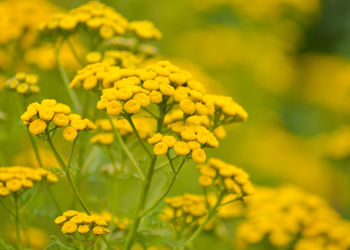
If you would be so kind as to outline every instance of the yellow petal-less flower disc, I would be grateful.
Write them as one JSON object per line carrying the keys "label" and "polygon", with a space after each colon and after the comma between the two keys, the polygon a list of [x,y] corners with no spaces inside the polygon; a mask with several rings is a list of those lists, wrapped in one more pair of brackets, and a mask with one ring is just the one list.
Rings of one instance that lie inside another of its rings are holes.
{"label": "yellow petal-less flower disc", "polygon": [[34,121],[30,123],[29,128],[30,133],[34,135],[37,135],[42,133],[46,130],[47,126],[46,122],[40,119],[38,119],[34,120]]}
{"label": "yellow petal-less flower disc", "polygon": [[66,127],[63,132],[63,136],[65,140],[70,141],[71,141],[75,140],[78,134],[77,130],[73,127],[69,126],[70,127]]}

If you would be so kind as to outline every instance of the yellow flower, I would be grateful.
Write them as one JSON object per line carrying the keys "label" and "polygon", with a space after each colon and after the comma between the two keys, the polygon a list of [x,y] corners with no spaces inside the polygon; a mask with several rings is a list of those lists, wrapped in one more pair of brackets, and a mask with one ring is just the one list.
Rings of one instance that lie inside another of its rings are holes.
{"label": "yellow flower", "polygon": [[71,30],[75,28],[77,24],[77,22],[73,17],[67,16],[62,19],[61,19],[59,23],[59,27],[63,29],[64,30]]}
{"label": "yellow flower", "polygon": [[15,192],[22,188],[22,182],[20,180],[16,179],[11,179],[13,180],[8,180],[6,183],[6,188],[12,192]]}
{"label": "yellow flower", "polygon": [[47,179],[50,183],[54,183],[58,182],[58,179],[56,175],[52,174],[48,174],[46,177]]}
{"label": "yellow flower", "polygon": [[78,232],[81,234],[85,234],[89,232],[90,230],[90,229],[89,225],[80,225],[78,228]]}
{"label": "yellow flower", "polygon": [[67,234],[72,234],[76,232],[77,228],[77,224],[74,223],[70,221],[66,222],[65,222],[61,229],[62,233]]}
{"label": "yellow flower", "polygon": [[141,107],[139,103],[137,101],[133,100],[131,100],[127,101],[124,105],[124,110],[128,113],[132,114],[137,113],[140,111]]}
{"label": "yellow flower", "polygon": [[99,33],[103,39],[109,39],[113,37],[114,35],[114,31],[112,27],[108,25],[104,25],[100,28]]}
{"label": "yellow flower", "polygon": [[76,215],[77,213],[78,215],[78,212],[74,210],[68,210],[64,212],[63,215],[64,216],[68,217],[72,217]]}
{"label": "yellow flower", "polygon": [[89,52],[86,56],[85,58],[88,63],[96,63],[101,61],[102,57],[102,56],[100,52],[92,51],[94,52]]}
{"label": "yellow flower", "polygon": [[132,98],[136,101],[143,107],[145,107],[149,105],[150,104],[150,100],[149,96],[143,93],[139,93],[137,94]]}
{"label": "yellow flower", "polygon": [[205,175],[201,175],[199,178],[199,185],[204,186],[202,187],[207,187],[211,185],[213,183],[213,179],[210,177]]}
{"label": "yellow flower", "polygon": [[72,141],[75,140],[78,134],[77,130],[73,127],[68,127],[64,129],[63,134],[64,139],[68,141]]}
{"label": "yellow flower", "polygon": [[97,86],[98,80],[95,76],[90,76],[88,77],[84,80],[83,85],[84,89],[89,90],[95,88]]}
{"label": "yellow flower", "polygon": [[104,234],[104,230],[103,227],[99,226],[95,226],[93,229],[93,234],[97,235],[101,235]]}
{"label": "yellow flower", "polygon": [[148,139],[148,143],[153,144],[155,144],[161,141],[163,137],[162,134],[158,133],[154,134],[151,138]]}
{"label": "yellow flower", "polygon": [[65,222],[67,219],[65,216],[60,216],[56,218],[54,222],[55,222],[55,224],[59,225]]}
{"label": "yellow flower", "polygon": [[56,114],[53,118],[53,123],[57,126],[61,127],[66,126],[69,124],[69,119],[67,115],[66,117],[66,115],[62,113],[60,113]]}
{"label": "yellow flower", "polygon": [[192,100],[188,99],[185,99],[180,102],[180,107],[183,112],[187,114],[193,114],[195,111],[195,107],[196,109],[194,102]]}
{"label": "yellow flower", "polygon": [[87,123],[86,120],[78,119],[73,119],[70,124],[71,126],[77,130],[83,130],[87,127]]}
{"label": "yellow flower", "polygon": [[45,105],[41,105],[39,111],[39,116],[42,120],[49,121],[53,118],[54,114],[54,112],[50,107]]}
{"label": "yellow flower", "polygon": [[71,110],[69,106],[61,103],[57,103],[56,105],[52,107],[52,110],[56,113],[60,113],[67,114],[71,113]]}
{"label": "yellow flower", "polygon": [[35,119],[37,120],[32,121],[29,126],[29,130],[31,134],[36,135],[43,133],[46,130],[47,126],[46,122],[40,119]]}
{"label": "yellow flower", "polygon": [[10,194],[10,191],[5,187],[0,187],[0,195],[2,196],[6,196]]}
{"label": "yellow flower", "polygon": [[177,141],[175,137],[173,136],[163,136],[161,140],[170,148],[174,146],[175,145]]}
{"label": "yellow flower", "polygon": [[196,149],[193,151],[192,152],[191,156],[193,161],[199,164],[201,164],[205,162],[206,160],[206,154],[204,150],[199,148],[200,149]]}
{"label": "yellow flower", "polygon": [[29,121],[33,119],[37,113],[38,112],[34,109],[30,109],[26,111],[21,115],[21,120],[25,121]]}
{"label": "yellow flower", "polygon": [[179,142],[177,142],[174,147],[174,151],[175,151],[177,155],[186,155],[190,153],[190,148],[188,144],[188,143],[181,141]]}
{"label": "yellow flower", "polygon": [[[152,79],[148,80],[145,80],[143,84],[143,87],[148,90],[157,90],[159,87],[159,82],[154,80],[150,80]],[[146,72],[143,74],[148,74],[153,76],[154,75],[150,73],[152,73],[157,74],[153,72]],[[140,78],[142,79],[141,76]],[[150,76],[149,78],[151,78]]]}
{"label": "yellow flower", "polygon": [[154,146],[153,151],[155,155],[160,156],[165,155],[168,151],[168,147],[166,143],[162,142],[159,142]]}
{"label": "yellow flower", "polygon": [[158,91],[153,90],[150,94],[149,97],[150,97],[150,101],[155,104],[157,104],[161,102],[162,102],[163,98],[161,93]]}
{"label": "yellow flower", "polygon": [[120,102],[115,100],[114,100],[110,102],[109,101],[106,107],[107,113],[107,114],[112,116],[117,115],[119,115],[122,111],[122,106]]}

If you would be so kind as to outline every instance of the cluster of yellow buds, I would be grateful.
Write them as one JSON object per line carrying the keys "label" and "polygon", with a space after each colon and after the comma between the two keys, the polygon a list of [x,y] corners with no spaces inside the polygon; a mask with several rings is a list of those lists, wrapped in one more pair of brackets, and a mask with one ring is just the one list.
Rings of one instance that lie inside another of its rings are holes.
{"label": "cluster of yellow buds", "polygon": [[142,57],[141,57],[130,52],[126,50],[107,50],[102,54],[101,52],[93,51],[88,53],[85,57],[87,63],[92,64],[100,62],[112,66],[118,66],[122,68],[135,68],[139,65],[140,65],[142,61]]}
{"label": "cluster of yellow buds", "polygon": [[66,35],[78,30],[80,28],[87,30],[93,34],[93,36],[98,35],[103,39],[109,39],[115,36],[126,34],[128,27],[128,23],[127,19],[110,7],[98,2],[92,1],[71,10],[66,14],[59,14],[55,16],[49,21],[40,27],[44,34],[53,35]]}
{"label": "cluster of yellow buds", "polygon": [[80,212],[73,210],[66,211],[60,216],[55,219],[55,223],[61,226],[62,233],[70,235],[80,235],[86,237],[90,235],[100,236],[108,234],[111,231],[107,228],[108,224],[107,222],[102,216],[94,215],[89,215],[84,212]]}
{"label": "cluster of yellow buds", "polygon": [[215,128],[220,125],[224,125],[229,124],[235,122],[242,122],[247,120],[248,116],[247,112],[244,109],[244,108],[233,100],[232,97],[227,96],[213,95],[207,95],[206,98],[207,105],[213,105],[214,107],[215,112],[211,112],[210,114],[212,121],[212,126]]}
{"label": "cluster of yellow buds", "polygon": [[177,230],[180,230],[181,226],[186,226],[186,228],[194,226],[195,227],[199,225],[203,222],[204,217],[207,215],[208,211],[206,207],[205,199],[202,195],[188,194],[181,195],[183,196],[167,197],[165,200],[166,206],[163,210],[163,212],[160,217],[165,221],[174,225]]}
{"label": "cluster of yellow buds", "polygon": [[[188,124],[199,125],[204,126],[209,129],[211,126],[210,120],[209,116],[205,115],[200,116],[198,115],[193,115],[186,117],[185,116],[184,112],[180,109],[174,109],[174,110],[166,115],[164,119],[164,124],[168,125],[169,128],[174,127],[175,127],[175,131],[178,126],[182,126],[184,124]],[[226,137],[226,131],[224,127],[220,125],[215,127],[212,131],[217,139],[222,139]]]}
{"label": "cluster of yellow buds", "polygon": [[10,79],[5,83],[5,87],[10,90],[16,91],[18,94],[25,95],[29,95],[37,93],[41,90],[40,89],[37,83],[39,79],[39,76],[35,74],[28,74],[23,72],[19,72],[14,77]]}
{"label": "cluster of yellow buds", "polygon": [[294,187],[282,187],[277,189],[269,188],[259,188],[255,195],[247,199],[246,218],[238,226],[236,235],[237,241],[237,249],[248,249],[250,245],[255,245],[267,240],[275,247],[279,249],[286,248],[298,250],[309,249],[350,249],[350,240],[348,236],[350,232],[350,222],[345,220],[322,199],[314,195],[308,194]]}
{"label": "cluster of yellow buds", "polygon": [[[149,143],[154,145],[153,151],[155,155],[161,156],[167,154],[170,149],[173,149],[176,155],[185,156],[191,154],[191,158],[197,163],[200,164],[204,163],[206,159],[206,155],[205,151],[201,148],[201,144],[196,139],[197,135],[196,130],[184,130],[184,136],[187,141],[177,140],[174,136],[170,135],[163,135],[159,133],[155,134],[150,138],[148,140]],[[203,132],[203,136],[208,137],[208,134],[204,133]],[[193,136],[190,138],[188,137]]]}
{"label": "cluster of yellow buds", "polygon": [[41,168],[33,168],[18,166],[12,166],[10,167],[0,167],[0,196],[7,196],[13,193],[20,192],[32,187],[37,183],[43,181],[41,180],[46,180],[50,183],[55,183],[59,180],[55,175],[48,171]]}
{"label": "cluster of yellow buds", "polygon": [[[111,145],[114,141],[114,136],[112,132],[112,127],[108,119],[101,119],[96,121],[96,125],[98,129],[98,134],[91,138],[91,142],[95,144],[106,145]],[[142,117],[133,117],[132,121],[134,122],[135,127],[139,134],[142,139],[146,139],[152,136],[154,126],[152,124],[152,120]],[[129,136],[135,135],[134,134],[133,130],[129,122],[125,119],[116,119],[112,119],[114,127],[116,128],[120,135],[126,139]]]}
{"label": "cluster of yellow buds", "polygon": [[143,40],[148,40],[155,39],[160,40],[162,37],[162,35],[160,31],[155,27],[154,23],[148,20],[142,20],[138,21],[134,21],[130,22],[129,27],[130,30],[138,37]]}
{"label": "cluster of yellow buds", "polygon": [[208,109],[204,103],[204,95],[205,91],[203,85],[199,82],[192,80],[192,76],[187,72],[182,70],[168,61],[162,61],[148,66],[144,69],[122,69],[118,77],[109,77],[104,85],[113,84],[113,88],[104,89],[103,93],[97,107],[99,109],[105,110],[111,115],[117,115],[124,111],[129,114],[139,113],[142,107],[146,107],[151,104],[157,104],[162,105],[169,100],[172,101],[169,105],[179,104],[181,108],[186,115],[196,114],[205,115],[208,113]]}
{"label": "cluster of yellow buds", "polygon": [[215,158],[211,158],[207,165],[199,165],[198,168],[201,174],[199,178],[199,184],[204,187],[216,186],[219,190],[223,190],[228,193],[236,194],[240,197],[250,195],[254,193],[254,188],[252,184],[249,179],[249,175],[242,169],[230,164],[224,162],[220,160]]}
{"label": "cluster of yellow buds", "polygon": [[121,73],[118,66],[111,66],[105,63],[93,63],[95,64],[90,64],[85,67],[77,72],[77,75],[73,79],[69,85],[69,88],[73,89],[76,88],[80,88],[82,84],[84,89],[88,90],[92,89],[97,90],[104,88],[108,88],[112,86],[112,82],[108,79],[113,79],[120,76]]}
{"label": "cluster of yellow buds", "polygon": [[[29,105],[28,106],[26,111],[22,114],[21,119],[25,125],[29,128],[30,133],[34,135],[39,135],[49,131],[49,129],[53,129],[57,128],[64,127],[63,136],[67,141],[73,141],[81,132],[96,129],[96,125],[91,121],[87,119],[82,119],[80,115],[76,114],[72,114],[70,107],[64,104],[60,103],[53,99],[44,99],[41,103],[35,102]],[[51,124],[53,128],[49,128]]]}

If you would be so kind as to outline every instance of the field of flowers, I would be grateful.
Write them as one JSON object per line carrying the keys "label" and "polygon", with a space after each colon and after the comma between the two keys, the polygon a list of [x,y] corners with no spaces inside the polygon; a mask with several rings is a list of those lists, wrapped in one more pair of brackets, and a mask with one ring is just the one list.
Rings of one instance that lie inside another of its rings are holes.
{"label": "field of flowers", "polygon": [[1,0],[0,8],[0,250],[28,249],[69,250],[176,250],[196,249],[201,250],[350,250],[350,87],[349,18],[350,3],[340,0],[188,0],[168,1],[130,0],[116,1],[48,0]]}

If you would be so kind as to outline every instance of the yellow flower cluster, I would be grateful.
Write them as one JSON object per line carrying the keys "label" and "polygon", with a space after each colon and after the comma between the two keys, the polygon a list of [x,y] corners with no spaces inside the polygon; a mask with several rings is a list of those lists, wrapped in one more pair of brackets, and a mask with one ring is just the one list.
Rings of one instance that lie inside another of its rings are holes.
{"label": "yellow flower cluster", "polygon": [[82,119],[80,115],[76,114],[72,114],[70,107],[66,105],[61,103],[57,103],[55,99],[44,99],[41,103],[35,102],[29,105],[28,106],[26,111],[22,114],[21,119],[28,128],[31,134],[36,135],[42,134],[48,131],[49,126],[51,125],[55,128],[61,127],[65,127],[63,134],[64,139],[71,141],[75,140],[79,133],[85,131],[92,130],[96,129],[96,125],[91,121],[87,119]]}
{"label": "yellow flower cluster", "polygon": [[224,162],[220,160],[215,158],[211,158],[207,165],[199,165],[198,168],[201,174],[199,178],[199,184],[204,187],[216,186],[220,190],[225,190],[226,192],[236,194],[240,197],[242,197],[253,194],[255,192],[252,184],[249,179],[249,175],[242,169],[230,164]]}
{"label": "yellow flower cluster", "polygon": [[106,220],[102,216],[96,215],[89,215],[83,212],[80,212],[73,210],[66,211],[60,216],[55,219],[56,224],[61,226],[62,233],[71,235],[76,234],[83,235],[87,235],[92,234],[96,236],[106,235],[111,231],[107,228],[108,224]]}
{"label": "yellow flower cluster", "polygon": [[[114,141],[114,136],[112,132],[112,127],[108,119],[101,119],[96,121],[96,125],[99,131],[100,132],[91,138],[91,143],[95,144],[106,145],[111,145]],[[141,138],[144,139],[151,137],[153,130],[154,126],[151,120],[146,118],[140,117],[133,117],[132,120]],[[125,119],[113,119],[113,124],[121,136],[124,137],[130,136],[134,134],[133,130],[129,122]]]}
{"label": "yellow flower cluster", "polygon": [[46,179],[50,183],[55,183],[59,180],[55,175],[48,171],[41,168],[33,168],[18,166],[12,166],[10,167],[0,167],[0,196],[7,196],[13,193],[19,192],[27,189],[33,187],[37,183],[41,181]]}
{"label": "yellow flower cluster", "polygon": [[182,156],[191,154],[191,157],[194,162],[201,164],[206,161],[206,152],[201,148],[206,146],[213,147],[218,147],[218,142],[216,138],[208,129],[203,126],[197,125],[184,125],[179,122],[174,124],[170,127],[172,131],[178,134],[181,139],[177,139],[171,135],[163,135],[159,133],[148,139],[149,144],[154,144],[153,150],[155,154],[159,156],[164,155],[169,151],[167,150],[173,149],[176,154]]}
{"label": "yellow flower cluster", "polygon": [[20,40],[18,45],[23,49],[25,49],[32,46],[35,41],[38,26],[42,22],[48,19],[53,13],[57,11],[57,8],[48,1],[44,0],[21,0],[17,1],[7,0],[5,1],[1,1],[0,6],[0,28],[1,32],[0,37],[0,45],[5,45],[11,42]]}
{"label": "yellow flower cluster", "polygon": [[266,188],[261,188],[257,191],[257,195],[253,196],[247,200],[247,218],[238,226],[236,235],[238,249],[246,249],[251,245],[260,243],[267,238],[272,245],[277,248],[284,248],[288,247],[295,250],[316,249],[350,249],[350,240],[348,236],[350,232],[350,222],[345,220],[322,199],[316,196],[305,193],[298,189],[293,187],[283,187],[278,189]]}
{"label": "yellow flower cluster", "polygon": [[139,21],[134,21],[130,22],[129,27],[129,28],[135,35],[141,39],[146,40],[155,39],[160,40],[162,37],[162,35],[160,31],[155,27],[154,23],[148,20],[143,20]]}
{"label": "yellow flower cluster", "polygon": [[244,109],[244,108],[233,100],[232,97],[227,96],[213,95],[207,95],[207,102],[215,106],[215,113],[210,114],[213,116],[213,123],[214,127],[217,127],[219,123],[220,124],[226,124],[234,122],[243,122],[247,120],[248,116],[247,112]]}
{"label": "yellow flower cluster", "polygon": [[40,89],[37,83],[39,78],[39,76],[35,74],[29,74],[22,72],[20,72],[16,74],[14,78],[9,79],[5,84],[5,86],[7,89],[16,91],[18,94],[25,95],[29,95],[37,93],[41,90]]}
{"label": "yellow flower cluster", "polygon": [[161,61],[148,66],[144,69],[122,69],[118,77],[111,77],[106,80],[106,85],[114,83],[113,88],[104,89],[103,93],[97,107],[100,109],[105,110],[111,115],[117,115],[124,111],[130,114],[139,113],[142,107],[146,107],[152,103],[161,105],[172,97],[173,102],[179,104],[184,113],[188,115],[192,114],[207,115],[208,109],[204,103],[204,95],[205,91],[203,85],[199,82],[192,80],[192,76],[187,72],[182,70],[168,61]]}
{"label": "yellow flower cluster", "polygon": [[100,62],[113,66],[119,66],[122,68],[136,68],[141,63],[142,59],[141,57],[134,54],[126,50],[107,50],[102,54],[101,52],[93,51],[88,53],[85,58],[88,63],[91,64]]}
{"label": "yellow flower cluster", "polygon": [[60,34],[59,35],[69,34],[75,31],[79,28],[81,28],[93,33],[93,36],[98,35],[103,39],[109,39],[117,35],[125,34],[128,28],[128,21],[123,16],[118,13],[112,8],[98,2],[91,1],[86,4],[71,10],[66,14],[60,14],[53,17],[49,22],[42,24],[41,29],[45,34],[54,35]]}
{"label": "yellow flower cluster", "polygon": [[[188,116],[186,119],[184,112],[180,109],[174,109],[174,110],[166,115],[164,119],[164,124],[167,124],[169,128],[181,126],[183,124],[182,121],[184,120],[186,125],[187,124],[194,125],[200,126],[198,125],[204,126],[209,129],[211,126],[211,122],[209,117],[205,115],[200,116],[198,115],[194,115]],[[213,131],[214,134],[217,139],[222,139],[226,137],[226,131],[224,127],[220,125],[216,125]]]}
{"label": "yellow flower cluster", "polygon": [[96,89],[108,88],[112,86],[112,81],[109,80],[120,76],[120,68],[116,66],[111,66],[105,63],[93,63],[95,64],[90,64],[85,67],[77,72],[77,75],[73,79],[69,85],[69,88],[78,88],[82,85],[84,89],[88,90],[92,89]]}
{"label": "yellow flower cluster", "polygon": [[164,221],[168,222],[174,225],[177,230],[179,230],[181,226],[185,225],[186,227],[197,226],[201,224],[208,211],[207,210],[205,200],[202,195],[188,194],[181,195],[183,196],[167,197],[165,200],[166,206],[163,210],[161,217]]}

